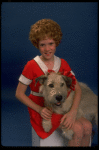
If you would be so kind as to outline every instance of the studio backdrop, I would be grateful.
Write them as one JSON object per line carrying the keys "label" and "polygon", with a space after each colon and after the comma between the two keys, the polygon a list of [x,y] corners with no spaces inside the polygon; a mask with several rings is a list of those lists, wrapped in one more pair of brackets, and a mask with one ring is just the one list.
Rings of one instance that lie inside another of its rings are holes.
{"label": "studio backdrop", "polygon": [[[31,126],[29,120],[29,115],[27,109],[27,107],[20,103],[15,97],[15,91],[18,83],[18,79],[26,63],[37,55],[40,55],[39,50],[34,47],[29,40],[29,36],[30,26],[39,20],[46,18],[51,19],[55,21],[60,25],[63,35],[62,40],[60,44],[56,49],[55,55],[66,60],[69,64],[75,75],[78,81],[84,82],[93,90],[95,94],[98,94],[98,60],[98,44],[97,40],[98,34],[98,2],[3,2],[1,5],[1,102],[1,112],[2,110],[1,117],[1,144],[4,146],[31,146]],[[29,94],[28,90],[26,94]]]}

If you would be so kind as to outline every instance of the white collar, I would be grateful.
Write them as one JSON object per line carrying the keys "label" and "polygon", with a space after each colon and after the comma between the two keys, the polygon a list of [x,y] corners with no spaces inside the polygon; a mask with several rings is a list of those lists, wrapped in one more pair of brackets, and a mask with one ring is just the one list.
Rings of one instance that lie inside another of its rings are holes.
{"label": "white collar", "polygon": [[[45,75],[48,71],[48,68],[41,59],[40,56],[37,55],[34,59],[39,66],[42,70],[44,73]],[[52,70],[53,70],[57,73],[59,71],[61,64],[61,59],[58,57],[54,55],[54,66]]]}

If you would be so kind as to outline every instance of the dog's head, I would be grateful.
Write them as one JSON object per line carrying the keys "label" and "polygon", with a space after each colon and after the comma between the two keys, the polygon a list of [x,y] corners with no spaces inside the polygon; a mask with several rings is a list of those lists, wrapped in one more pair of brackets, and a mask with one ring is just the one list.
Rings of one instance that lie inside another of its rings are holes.
{"label": "dog's head", "polygon": [[65,100],[67,96],[68,90],[70,87],[72,83],[72,79],[66,76],[57,74],[58,73],[50,73],[50,74],[39,76],[41,77],[36,78],[36,84],[39,81],[41,85],[39,90],[40,94],[41,92],[47,104],[48,103],[49,103],[56,106],[61,106],[61,105]]}

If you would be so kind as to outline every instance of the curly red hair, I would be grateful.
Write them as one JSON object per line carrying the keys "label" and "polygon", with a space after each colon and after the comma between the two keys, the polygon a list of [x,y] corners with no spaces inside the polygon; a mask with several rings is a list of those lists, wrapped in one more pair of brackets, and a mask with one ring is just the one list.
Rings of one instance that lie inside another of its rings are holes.
{"label": "curly red hair", "polygon": [[39,41],[46,38],[46,37],[51,38],[55,41],[56,45],[57,46],[58,46],[61,40],[62,36],[61,28],[60,28],[59,24],[58,24],[54,21],[50,19],[43,19],[36,22],[36,23],[32,25],[30,30],[29,37],[30,40],[33,45],[37,48],[39,48],[38,45]]}

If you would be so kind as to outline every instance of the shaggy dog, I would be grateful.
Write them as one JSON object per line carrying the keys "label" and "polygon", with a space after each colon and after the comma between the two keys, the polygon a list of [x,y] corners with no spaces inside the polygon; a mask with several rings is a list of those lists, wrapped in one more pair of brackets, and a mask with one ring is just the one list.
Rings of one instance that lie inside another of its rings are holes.
{"label": "shaggy dog", "polygon": [[[39,81],[41,85],[39,91],[39,93],[42,93],[42,95],[44,98],[45,102],[45,106],[49,108],[52,108],[53,112],[59,114],[63,114],[63,115],[70,111],[71,107],[72,107],[73,99],[75,92],[76,91],[71,91],[70,95],[67,98],[68,92],[68,91],[72,82],[72,79],[69,77],[52,72],[52,73],[45,75],[39,76],[41,77],[36,78],[36,83]],[[86,84],[79,82],[80,88],[81,86],[82,94],[81,99],[78,110],[77,114],[77,118],[75,119],[80,119],[78,118],[83,117],[92,122],[92,121],[94,118],[97,125],[98,119],[98,112],[97,107],[98,103],[97,101],[97,97],[93,92]],[[43,119],[42,123],[43,129],[44,127],[45,132],[49,132],[52,127],[51,122],[51,120],[48,121]],[[70,140],[71,140],[74,133],[73,134],[73,130],[67,130],[66,128],[61,130],[63,130],[63,135]]]}

